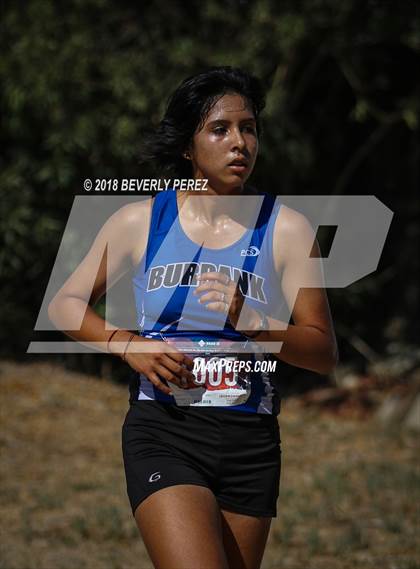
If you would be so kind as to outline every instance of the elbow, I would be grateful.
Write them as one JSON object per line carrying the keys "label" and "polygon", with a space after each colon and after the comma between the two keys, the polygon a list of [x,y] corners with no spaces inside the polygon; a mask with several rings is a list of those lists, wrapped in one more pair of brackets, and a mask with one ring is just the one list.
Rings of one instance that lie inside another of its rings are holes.
{"label": "elbow", "polygon": [[79,330],[83,322],[89,304],[80,298],[60,291],[49,303],[47,309],[47,313],[50,320],[57,330],[67,333],[66,331]]}
{"label": "elbow", "polygon": [[61,294],[57,294],[53,298],[48,305],[47,312],[49,318],[52,323],[58,330],[62,330],[66,329],[67,322],[68,318],[68,310],[66,306],[66,302],[67,297]]}
{"label": "elbow", "polygon": [[58,304],[57,297],[54,297],[50,303],[48,305],[47,312],[50,320],[56,327],[58,309],[57,304]]}

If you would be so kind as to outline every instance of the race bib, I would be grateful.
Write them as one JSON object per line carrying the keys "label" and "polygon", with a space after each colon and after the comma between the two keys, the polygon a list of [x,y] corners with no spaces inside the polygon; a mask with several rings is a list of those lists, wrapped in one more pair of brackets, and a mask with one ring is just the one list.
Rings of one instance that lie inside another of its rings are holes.
{"label": "race bib", "polygon": [[220,357],[210,356],[200,356],[194,358],[195,369],[194,370],[196,388],[182,389],[172,383],[171,386],[177,404],[182,406],[186,405],[197,406],[227,406],[238,405],[246,402],[250,396],[251,390],[251,379],[250,374],[245,371],[240,369],[242,362],[233,356],[224,356]]}
{"label": "race bib", "polygon": [[228,353],[236,347],[230,342],[214,342],[215,346],[206,346],[206,351],[202,352],[203,346],[202,340],[201,343],[196,342],[176,343],[177,349],[189,355],[194,361],[195,388],[183,389],[171,382],[171,388],[177,405],[184,406],[231,406],[243,404],[247,401],[251,393],[251,377],[250,358],[249,353],[245,359],[236,353]]}

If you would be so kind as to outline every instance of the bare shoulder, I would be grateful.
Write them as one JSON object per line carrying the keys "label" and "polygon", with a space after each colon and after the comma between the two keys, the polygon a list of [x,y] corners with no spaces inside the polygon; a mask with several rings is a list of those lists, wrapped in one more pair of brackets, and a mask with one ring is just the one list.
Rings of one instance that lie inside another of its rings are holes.
{"label": "bare shoulder", "polygon": [[148,198],[127,204],[118,209],[108,220],[104,228],[109,237],[109,240],[118,241],[120,245],[125,244],[124,247],[131,258],[133,265],[137,265],[145,252],[149,230],[152,205],[152,199]]}
{"label": "bare shoulder", "polygon": [[297,253],[309,248],[309,252],[314,243],[315,235],[313,228],[305,215],[287,206],[283,205],[279,208],[279,212],[275,222],[273,234],[273,254],[275,266],[279,274],[289,259]]}
{"label": "bare shoulder", "polygon": [[132,225],[143,221],[145,216],[150,216],[151,207],[152,199],[150,198],[145,199],[130,203],[122,207],[115,212],[116,222],[122,224],[122,226],[129,227]]}

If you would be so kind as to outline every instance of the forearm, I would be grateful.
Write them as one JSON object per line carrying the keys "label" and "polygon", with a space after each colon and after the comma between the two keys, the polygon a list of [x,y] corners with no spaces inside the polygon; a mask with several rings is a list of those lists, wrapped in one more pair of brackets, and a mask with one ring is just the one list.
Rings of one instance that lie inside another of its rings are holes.
{"label": "forearm", "polygon": [[277,357],[286,363],[322,374],[330,373],[334,368],[337,362],[338,357],[335,339],[323,331],[311,326],[301,326],[293,325],[268,317],[268,330],[263,330],[252,340],[258,343],[273,342],[281,342],[283,343],[279,352],[271,352]]}
{"label": "forearm", "polygon": [[97,314],[90,305],[80,298],[69,296],[56,298],[49,306],[48,313],[51,320],[58,329],[68,336],[81,343],[97,350],[108,353],[119,354],[123,352],[124,345],[128,340],[130,336],[130,332],[122,329],[113,336],[111,345],[107,346],[108,339],[116,327],[111,324]]}

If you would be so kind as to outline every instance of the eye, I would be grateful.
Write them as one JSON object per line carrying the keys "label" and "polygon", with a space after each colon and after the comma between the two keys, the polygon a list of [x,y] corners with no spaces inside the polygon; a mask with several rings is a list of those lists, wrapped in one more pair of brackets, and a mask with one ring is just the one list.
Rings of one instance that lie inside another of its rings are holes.
{"label": "eye", "polygon": [[243,127],[243,131],[244,130],[247,132],[254,134],[256,133],[256,129],[253,125],[249,124],[251,125],[246,125]]}
{"label": "eye", "polygon": [[215,134],[222,135],[226,133],[227,131],[226,127],[220,126],[217,127],[213,129],[213,131]]}

